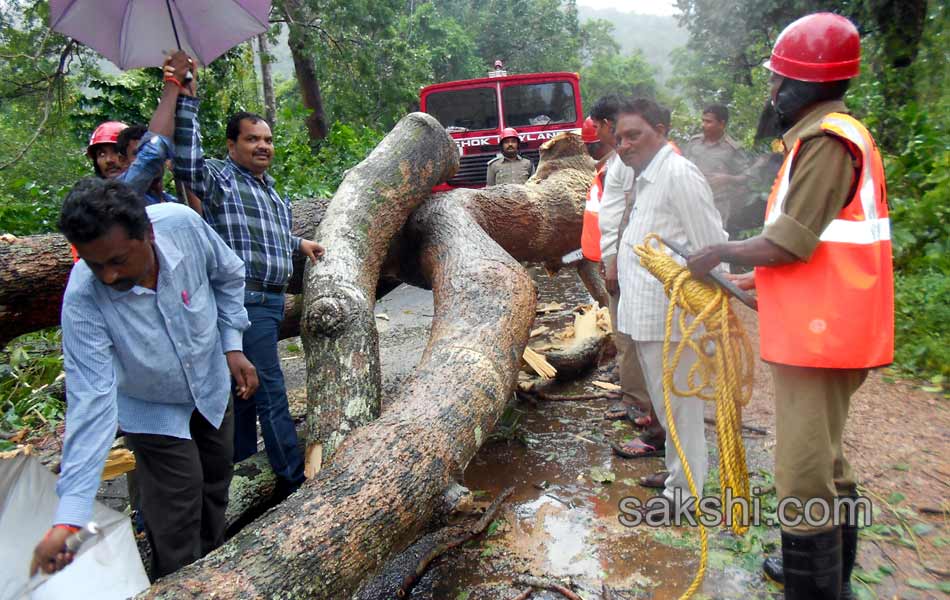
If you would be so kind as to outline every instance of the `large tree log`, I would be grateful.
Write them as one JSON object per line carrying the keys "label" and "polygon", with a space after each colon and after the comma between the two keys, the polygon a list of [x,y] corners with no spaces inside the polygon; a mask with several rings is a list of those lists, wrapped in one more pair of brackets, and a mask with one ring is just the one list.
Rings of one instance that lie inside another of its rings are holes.
{"label": "large tree log", "polygon": [[[16,238],[13,242],[0,241],[0,349],[16,336],[59,325],[62,298],[73,262],[68,242],[59,234],[46,234]],[[329,201],[324,199],[298,201],[292,204],[295,235],[310,236],[321,221]],[[291,278],[289,288],[290,293],[301,293],[304,258],[296,256],[294,274]]]}
{"label": "large tree log", "polygon": [[446,197],[431,200],[415,212],[407,228],[417,244],[419,270],[434,290],[435,311],[430,339],[418,369],[380,419],[353,432],[342,444],[334,461],[287,500],[204,559],[156,583],[145,595],[158,598],[259,597],[343,598],[352,595],[366,575],[376,570],[389,555],[405,546],[427,522],[443,490],[467,464],[500,415],[514,385],[520,360],[534,315],[535,288],[526,271],[477,227],[464,207]]}
{"label": "large tree log", "polygon": [[392,239],[404,225],[410,213],[429,196],[432,187],[450,178],[458,168],[458,152],[453,141],[434,117],[423,113],[412,113],[402,119],[365,160],[348,172],[334,196],[314,237],[328,249],[325,257],[307,270],[302,321],[308,380],[308,477],[320,469],[321,458],[330,456],[348,432],[378,417],[380,408],[381,381],[377,332],[373,313],[380,270]]}
{"label": "large tree log", "polygon": [[[470,200],[476,195],[507,204],[506,215],[496,215],[514,229],[491,223],[498,237],[525,259],[544,260],[563,254],[572,242],[557,241],[557,227],[580,227],[582,192],[571,203],[565,184],[572,181],[583,190],[582,179],[592,174],[557,174],[543,167],[537,180],[526,186],[504,186],[480,192],[460,190],[432,198],[413,213],[397,246],[403,271],[434,290],[435,312],[430,338],[419,367],[381,418],[352,432],[343,442],[333,461],[280,507],[255,522],[218,551],[156,584],[149,593],[152,597],[194,597],[214,594],[235,597],[282,595],[293,597],[339,598],[348,596],[393,553],[405,547],[429,520],[446,486],[462,471],[500,416],[513,387],[534,314],[535,288],[523,268],[491,240],[476,220],[492,210]],[[582,172],[590,165],[575,157],[554,157]],[[554,247],[546,251],[518,239],[526,237]],[[540,187],[548,179],[552,210]],[[551,214],[569,210],[575,217]],[[566,145],[580,146],[566,137]]]}

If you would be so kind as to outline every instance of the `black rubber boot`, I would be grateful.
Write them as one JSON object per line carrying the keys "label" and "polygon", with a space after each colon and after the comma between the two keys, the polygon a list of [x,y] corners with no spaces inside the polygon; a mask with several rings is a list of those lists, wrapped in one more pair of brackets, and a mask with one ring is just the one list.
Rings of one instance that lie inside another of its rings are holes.
{"label": "black rubber boot", "polygon": [[784,584],[785,582],[782,559],[781,555],[772,556],[766,557],[763,562],[762,568],[766,576],[779,584]]}
{"label": "black rubber boot", "polygon": [[785,600],[839,600],[842,587],[842,548],[841,527],[836,527],[832,530],[811,535],[803,535],[781,532]]}

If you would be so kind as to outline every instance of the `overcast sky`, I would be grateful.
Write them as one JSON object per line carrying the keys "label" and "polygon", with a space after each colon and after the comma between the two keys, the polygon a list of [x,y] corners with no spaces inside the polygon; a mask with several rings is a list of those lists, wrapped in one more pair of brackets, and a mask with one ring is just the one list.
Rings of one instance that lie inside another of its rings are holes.
{"label": "overcast sky", "polygon": [[672,0],[577,0],[577,5],[598,9],[607,9],[611,8],[623,12],[633,12],[642,14],[663,15],[671,15],[675,13],[675,8]]}

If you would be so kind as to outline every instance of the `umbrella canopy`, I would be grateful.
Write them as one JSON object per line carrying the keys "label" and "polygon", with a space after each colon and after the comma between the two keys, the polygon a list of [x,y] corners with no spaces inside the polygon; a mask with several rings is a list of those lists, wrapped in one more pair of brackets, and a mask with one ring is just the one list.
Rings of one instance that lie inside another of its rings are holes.
{"label": "umbrella canopy", "polygon": [[202,65],[206,65],[234,46],[267,30],[271,0],[50,0],[50,27],[94,49],[121,69],[161,66],[165,55],[180,48]]}

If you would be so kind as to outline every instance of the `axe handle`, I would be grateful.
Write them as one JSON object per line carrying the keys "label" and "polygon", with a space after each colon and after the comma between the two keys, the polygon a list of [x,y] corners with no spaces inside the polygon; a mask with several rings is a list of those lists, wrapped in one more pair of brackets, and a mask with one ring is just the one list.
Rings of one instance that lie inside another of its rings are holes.
{"label": "axe handle", "polygon": [[[757,302],[755,298],[737,286],[729,280],[721,273],[715,271],[711,271],[708,276],[730,295],[737,299],[750,308],[757,311]],[[664,244],[684,259],[688,259],[689,255],[683,247],[678,244],[666,240],[661,238]]]}

